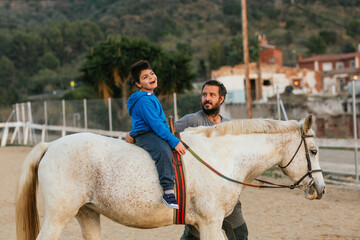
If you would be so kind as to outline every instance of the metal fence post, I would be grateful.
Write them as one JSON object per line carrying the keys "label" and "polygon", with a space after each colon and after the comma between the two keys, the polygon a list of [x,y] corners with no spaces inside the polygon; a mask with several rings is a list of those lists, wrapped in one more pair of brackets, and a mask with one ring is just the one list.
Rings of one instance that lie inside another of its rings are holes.
{"label": "metal fence post", "polygon": [[111,98],[108,98],[108,106],[109,120],[109,130],[112,131],[112,113],[111,109],[112,111],[111,106]]}
{"label": "metal fence post", "polygon": [[47,128],[48,122],[47,105],[47,101],[44,101],[44,122],[45,120],[44,126],[44,130],[43,128],[44,133],[43,134],[45,135],[42,135],[42,141],[45,142],[48,136],[48,132]]}
{"label": "metal fence post", "polygon": [[[17,124],[19,124],[20,120],[20,113],[19,104],[17,103],[15,104],[16,120]],[[19,145],[22,141],[21,137],[21,133],[19,125],[18,125],[15,130],[14,133],[14,137],[16,134],[16,132],[18,136],[17,141]]]}
{"label": "metal fence post", "polygon": [[286,111],[283,103],[280,97],[279,100],[279,101],[282,112],[285,120],[288,121],[288,119]]}
{"label": "metal fence post", "polygon": [[174,113],[175,121],[179,120],[178,119],[177,103],[177,95],[174,91],[173,95],[174,109]]}
{"label": "metal fence post", "polygon": [[66,117],[65,104],[65,100],[62,100],[62,108],[63,120],[63,124],[62,137],[66,135],[66,129],[65,131],[66,123]]}
{"label": "metal fence post", "polygon": [[22,117],[23,131],[24,140],[23,138],[23,144],[26,144],[27,143],[27,139],[26,126],[25,127],[26,123],[25,108],[24,103],[21,103],[21,115]]}
{"label": "metal fence post", "polygon": [[357,147],[358,149],[357,142],[357,129],[356,110],[356,102],[355,89],[355,85],[357,77],[358,76],[353,76],[352,87],[352,92],[353,110],[353,125],[354,143],[354,149],[355,167],[355,179],[356,181],[359,180],[358,166],[357,155]]}
{"label": "metal fence post", "polygon": [[[37,143],[35,130],[31,125],[30,129],[29,129],[31,134],[30,135],[31,142],[36,144]],[[26,104],[28,104],[28,116],[30,124],[33,124],[32,111],[31,103],[30,101]]]}
{"label": "metal fence post", "polygon": [[280,113],[281,115],[280,108],[280,98],[279,87],[280,86],[276,85],[276,89],[277,109],[278,120],[281,120],[281,116]]}
{"label": "metal fence post", "polygon": [[88,128],[87,115],[87,100],[85,99],[83,99],[84,113],[84,128],[86,129]]}

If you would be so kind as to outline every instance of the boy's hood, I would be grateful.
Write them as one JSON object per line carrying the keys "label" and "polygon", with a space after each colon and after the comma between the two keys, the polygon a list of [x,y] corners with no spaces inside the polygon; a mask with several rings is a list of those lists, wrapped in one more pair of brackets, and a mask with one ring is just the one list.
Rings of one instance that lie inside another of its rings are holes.
{"label": "boy's hood", "polygon": [[151,95],[154,93],[144,92],[146,91],[140,91],[140,90],[136,92],[131,95],[127,101],[127,107],[130,115],[132,115],[133,110],[136,103],[141,97]]}

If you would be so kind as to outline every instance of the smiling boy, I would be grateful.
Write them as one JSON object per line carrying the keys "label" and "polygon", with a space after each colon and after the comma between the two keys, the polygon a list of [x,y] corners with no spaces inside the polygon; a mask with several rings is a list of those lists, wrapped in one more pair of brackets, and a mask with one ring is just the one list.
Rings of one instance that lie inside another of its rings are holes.
{"label": "smiling boy", "polygon": [[129,113],[132,118],[132,129],[129,135],[134,138],[135,144],[148,151],[155,163],[159,175],[160,185],[162,186],[164,193],[162,200],[168,207],[178,209],[178,205],[174,193],[174,181],[175,177],[174,172],[174,167],[172,161],[172,149],[174,149],[181,155],[185,154],[185,147],[170,131],[170,129],[167,123],[163,109],[159,101],[156,97],[153,92],[157,85],[157,77],[147,61],[141,60],[141,61],[134,63],[131,68],[132,75],[139,90],[131,95],[127,102],[127,106]]}

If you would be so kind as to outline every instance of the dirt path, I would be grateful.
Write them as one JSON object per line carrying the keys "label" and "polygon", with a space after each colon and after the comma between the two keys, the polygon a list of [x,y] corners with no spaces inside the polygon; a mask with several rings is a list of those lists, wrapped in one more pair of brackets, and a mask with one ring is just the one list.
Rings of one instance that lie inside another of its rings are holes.
{"label": "dirt path", "polygon": [[[327,185],[327,193],[321,201],[310,201],[305,199],[302,192],[298,190],[261,190],[250,188],[246,188],[241,197],[244,215],[250,232],[249,239],[324,239],[360,240],[360,187],[346,187]],[[15,240],[14,203],[15,190],[23,160],[31,148],[25,147],[8,147],[0,149],[0,239]],[[173,226],[147,230],[134,229],[122,226],[102,216],[102,239],[129,239],[138,240],[146,239],[150,240],[161,239],[179,239],[182,232],[183,226]],[[80,229],[76,220],[72,220],[66,227],[61,239],[82,239]],[[42,204],[39,200],[40,215],[42,218]],[[273,179],[273,181],[282,182],[286,179]]]}

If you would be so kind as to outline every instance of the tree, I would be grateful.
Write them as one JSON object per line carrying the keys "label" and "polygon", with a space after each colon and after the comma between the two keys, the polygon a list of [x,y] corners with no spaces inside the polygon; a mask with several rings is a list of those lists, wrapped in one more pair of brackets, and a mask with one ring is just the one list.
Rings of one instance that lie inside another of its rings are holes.
{"label": "tree", "polygon": [[327,47],[325,42],[321,37],[316,35],[312,35],[307,42],[306,45],[309,54],[321,54],[325,53]]}
{"label": "tree", "polygon": [[[233,66],[242,63],[244,63],[243,43],[242,38],[241,36],[236,36],[231,39],[230,43],[225,44],[225,50],[224,48],[226,58],[225,59],[225,65],[229,65]],[[249,58],[250,62],[257,62],[259,57],[259,42],[257,38],[251,38],[250,37],[248,47],[249,45]]]}
{"label": "tree", "polygon": [[40,36],[36,33],[17,32],[13,37],[10,46],[10,50],[9,54],[10,58],[14,63],[16,68],[19,69],[25,70],[31,75],[37,72],[37,64],[39,57],[43,55],[42,42]]}
{"label": "tree", "polygon": [[[217,69],[224,65],[229,65],[233,66],[239,64],[244,63],[243,56],[244,58],[243,49],[243,44],[241,36],[236,36],[231,39],[229,43],[222,44],[219,42],[214,42],[210,49],[209,56],[210,69]],[[260,49],[259,46],[259,42],[257,38],[249,38],[249,58],[251,62],[257,62],[259,58],[259,53]]]}
{"label": "tree", "polygon": [[343,42],[340,47],[340,51],[343,53],[348,53],[355,52],[356,50],[356,48],[351,41],[347,40]]}
{"label": "tree", "polygon": [[319,32],[319,35],[324,41],[327,45],[332,45],[336,43],[337,41],[337,33],[335,31],[323,30]]}
{"label": "tree", "polygon": [[354,38],[358,38],[356,37],[360,36],[360,22],[356,20],[352,20],[347,23],[346,24],[346,33],[350,36]]}
{"label": "tree", "polygon": [[[60,60],[62,64],[69,62],[76,58],[80,54],[85,52],[92,46],[97,42],[103,39],[103,35],[100,29],[97,24],[86,21],[81,21],[77,22],[62,22],[57,26],[60,30],[62,35],[62,41],[59,41],[59,44],[62,44],[59,51],[57,56]],[[53,45],[56,41],[56,39],[52,39]],[[53,36],[55,36],[58,34],[54,31]]]}
{"label": "tree", "polygon": [[38,62],[39,69],[47,69],[54,70],[60,66],[60,62],[58,58],[51,52],[46,52],[39,60],[39,64]]}
{"label": "tree", "polygon": [[56,82],[57,74],[53,71],[49,69],[42,69],[37,74],[30,78],[28,84],[27,88],[30,93],[33,94],[40,94],[44,92],[44,91],[46,87],[48,91],[53,90],[54,90],[53,85],[54,82]]}
{"label": "tree", "polygon": [[189,88],[189,83],[192,76],[189,72],[189,63],[191,59],[186,56],[180,54],[166,55],[162,49],[149,42],[139,38],[131,38],[123,36],[117,37],[110,37],[105,41],[99,43],[94,46],[86,57],[86,61],[81,69],[83,73],[80,80],[94,87],[100,96],[104,98],[118,96],[122,96],[122,105],[125,114],[126,104],[126,100],[128,96],[129,84],[132,77],[130,72],[132,64],[142,59],[148,60],[158,75],[159,83],[159,92],[166,93],[174,91],[181,91],[185,88]]}
{"label": "tree", "polygon": [[152,17],[151,21],[148,22],[152,24],[147,25],[147,26],[143,31],[149,40],[156,42],[157,42],[162,38],[167,35],[169,35],[180,36],[181,32],[179,30],[177,26],[177,22],[170,16],[166,15],[163,14],[165,13],[159,13]]}
{"label": "tree", "polygon": [[198,79],[201,81],[205,81],[207,78],[207,67],[205,63],[205,60],[204,59],[200,59],[199,61],[197,73],[198,73]]}
{"label": "tree", "polygon": [[177,43],[176,47],[177,51],[183,55],[185,55],[191,57],[192,57],[194,50],[190,44],[188,43]]}
{"label": "tree", "polygon": [[16,71],[13,63],[10,59],[5,56],[1,56],[0,59],[0,104],[8,103],[10,102],[14,102],[18,99],[19,87],[17,82],[15,76]]}
{"label": "tree", "polygon": [[159,85],[157,92],[165,94],[175,92],[182,92],[186,89],[191,89],[191,80],[194,76],[190,70],[191,57],[185,55],[178,51],[171,53],[166,53],[160,48],[149,42],[139,38],[131,38],[122,36],[116,37],[109,37],[108,40],[98,43],[91,49],[81,70],[83,74],[79,78],[79,80],[94,87],[97,91],[100,97],[104,98],[121,96],[122,100],[123,116],[126,111],[126,100],[128,96],[128,92],[130,87],[130,81],[132,77],[130,72],[132,64],[142,59],[148,60],[154,70],[158,75]]}
{"label": "tree", "polygon": [[237,16],[241,14],[241,2],[239,1],[233,0],[229,0],[231,1],[224,1],[222,8],[223,14],[226,15],[235,15]]}
{"label": "tree", "polygon": [[222,43],[218,41],[217,41],[210,43],[209,59],[210,69],[217,69],[226,63],[225,58],[225,54],[224,47]]}
{"label": "tree", "polygon": [[226,61],[226,65],[230,65],[233,66],[243,62],[243,44],[242,37],[234,37],[233,39],[232,37],[230,44],[227,45],[226,49],[226,53],[225,55],[227,56]]}
{"label": "tree", "polygon": [[57,58],[61,61],[61,65],[65,63],[63,62],[64,48],[64,44],[63,39],[62,32],[58,23],[56,24],[52,23],[54,24],[49,24],[40,34],[44,42],[46,52],[53,52]]}
{"label": "tree", "polygon": [[0,33],[0,56],[3,55],[8,56],[10,50],[10,46],[12,37],[8,31],[1,30]]}
{"label": "tree", "polygon": [[191,67],[190,65],[191,61],[191,57],[182,53],[183,52],[177,51],[179,52],[164,53],[160,61],[161,66],[156,66],[155,72],[157,73],[159,80],[159,85],[157,93],[163,94],[167,94],[176,92],[178,93],[182,93],[186,90],[192,90],[191,78],[192,80],[195,76],[191,71]]}

